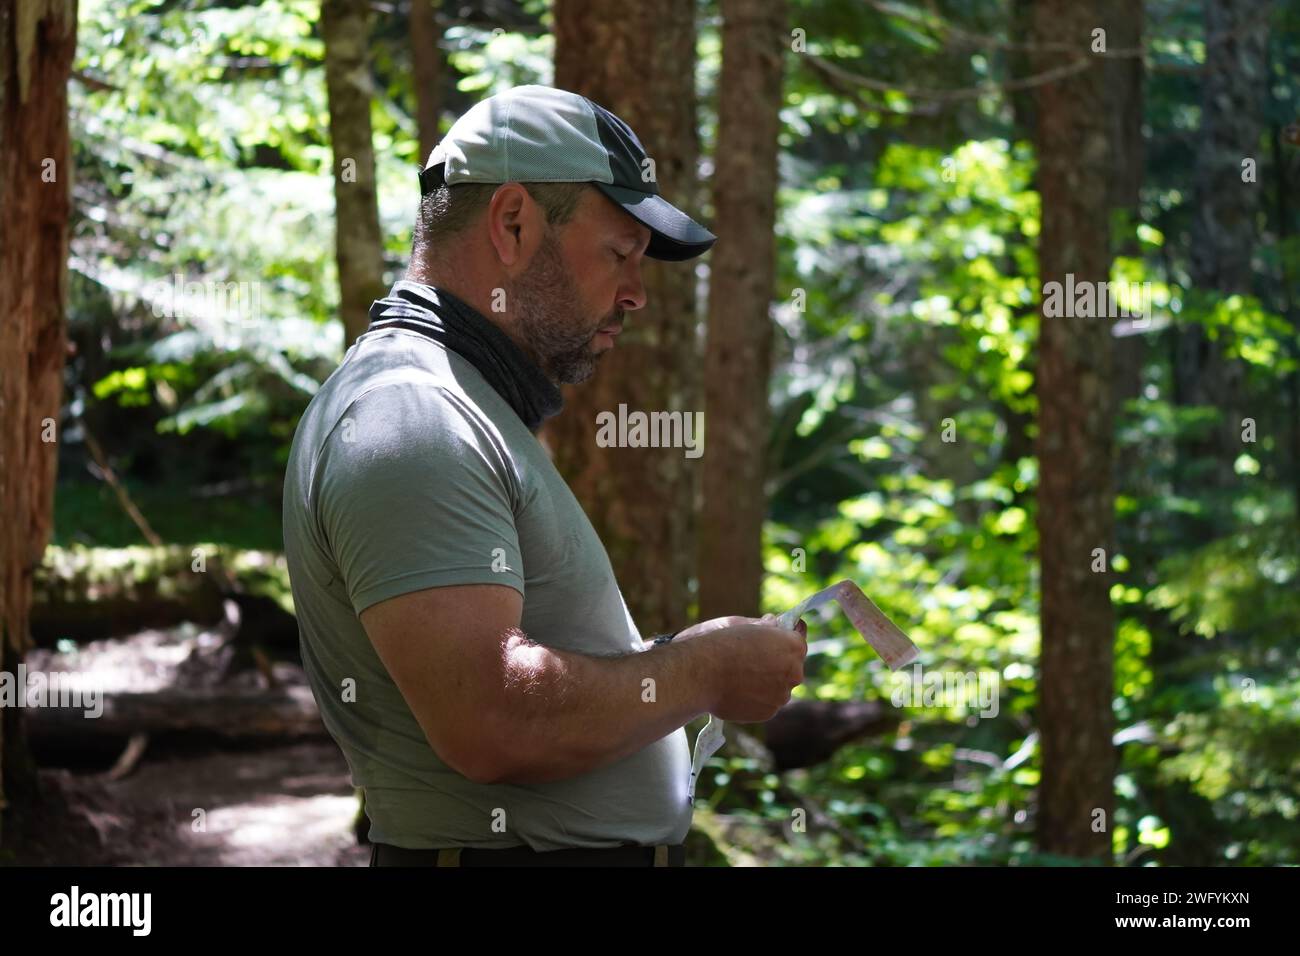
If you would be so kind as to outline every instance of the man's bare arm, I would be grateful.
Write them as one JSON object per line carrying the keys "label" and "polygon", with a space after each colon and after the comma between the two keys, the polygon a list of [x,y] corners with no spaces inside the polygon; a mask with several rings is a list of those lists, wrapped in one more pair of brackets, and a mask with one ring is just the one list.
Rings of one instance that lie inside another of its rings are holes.
{"label": "man's bare arm", "polygon": [[486,783],[540,783],[575,776],[631,755],[711,709],[719,665],[718,644],[695,639],[608,659],[547,648],[530,641],[519,629],[523,599],[515,589],[502,585],[466,585],[427,589],[381,602],[361,614],[362,624],[437,754],[451,767],[471,779]]}

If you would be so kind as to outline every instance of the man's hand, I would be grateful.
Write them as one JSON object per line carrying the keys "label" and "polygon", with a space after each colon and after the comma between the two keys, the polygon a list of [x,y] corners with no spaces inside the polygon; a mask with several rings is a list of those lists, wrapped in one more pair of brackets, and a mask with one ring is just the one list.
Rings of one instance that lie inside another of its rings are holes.
{"label": "man's hand", "polygon": [[721,657],[722,665],[714,670],[720,676],[715,686],[716,695],[709,711],[721,720],[749,723],[767,721],[791,699],[791,691],[803,681],[803,671],[807,650],[806,628],[801,620],[794,630],[780,627],[775,615],[767,615],[758,620],[715,630],[701,636],[700,643],[711,645],[709,649]]}
{"label": "man's hand", "polygon": [[803,663],[807,653],[806,624],[800,619],[793,630],[782,628],[775,613],[759,618],[728,616],[700,622],[680,632],[669,645],[704,638],[713,653],[721,655],[722,666],[714,669],[720,677],[712,713],[721,719],[748,722],[767,721],[790,700],[790,691],[803,680]]}

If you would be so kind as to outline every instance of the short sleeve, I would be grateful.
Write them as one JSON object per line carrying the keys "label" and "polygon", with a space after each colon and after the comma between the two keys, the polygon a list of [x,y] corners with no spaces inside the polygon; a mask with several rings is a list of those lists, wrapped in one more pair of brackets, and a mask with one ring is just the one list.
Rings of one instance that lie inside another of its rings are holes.
{"label": "short sleeve", "polygon": [[456,393],[426,384],[398,383],[375,388],[353,402],[326,439],[318,458],[313,490],[317,518],[327,546],[337,564],[355,613],[395,596],[432,587],[469,584],[504,584],[524,593],[522,560],[514,518],[519,483],[499,434]]}

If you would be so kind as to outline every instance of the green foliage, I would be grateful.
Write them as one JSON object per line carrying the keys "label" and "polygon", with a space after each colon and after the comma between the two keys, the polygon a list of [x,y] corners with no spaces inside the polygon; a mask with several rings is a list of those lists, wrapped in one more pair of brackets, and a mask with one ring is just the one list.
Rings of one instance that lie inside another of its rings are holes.
{"label": "green foliage", "polygon": [[[161,486],[131,486],[130,495],[163,541],[183,543],[210,541],[219,546],[247,549],[282,550],[279,503],[275,488],[244,487],[227,494],[213,494],[200,489],[170,484]],[[122,508],[112,490],[104,484],[78,480],[61,482],[55,495],[53,547],[78,545],[103,549],[144,546],[146,539]]]}
{"label": "green foliage", "polygon": [[1295,597],[1300,584],[1300,531],[1293,522],[1277,521],[1246,529],[1187,554],[1172,556],[1162,565],[1161,577],[1164,582],[1149,592],[1148,601],[1155,607],[1168,611],[1171,621],[1207,639],[1223,633],[1250,637],[1261,650],[1291,642],[1300,630],[1300,606]]}

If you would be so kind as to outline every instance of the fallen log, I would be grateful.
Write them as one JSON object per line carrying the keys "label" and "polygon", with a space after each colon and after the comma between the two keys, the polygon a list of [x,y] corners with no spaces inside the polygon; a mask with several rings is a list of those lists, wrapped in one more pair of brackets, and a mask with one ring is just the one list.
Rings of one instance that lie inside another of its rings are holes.
{"label": "fallen log", "polygon": [[328,737],[309,686],[286,685],[268,689],[207,688],[136,693],[105,693],[100,700],[102,711],[99,717],[86,716],[95,709],[84,707],[24,707],[26,730],[33,745],[73,745],[111,738],[128,739],[140,733],[155,737],[173,734],[199,734],[230,741],[281,740]]}
{"label": "fallen log", "polygon": [[879,736],[895,731],[902,718],[898,708],[887,707],[880,700],[842,701],[794,699],[781,708],[761,729],[761,739],[773,757],[773,768],[777,773],[818,765],[830,759],[839,748],[865,738]]}
{"label": "fallen log", "polygon": [[233,600],[239,606],[238,637],[243,644],[257,644],[296,655],[298,632],[289,597],[287,566],[282,554],[200,545],[120,548],[48,547],[34,576],[31,627],[34,646],[52,648],[65,638],[81,643],[189,622],[207,628],[223,620],[225,601]]}

